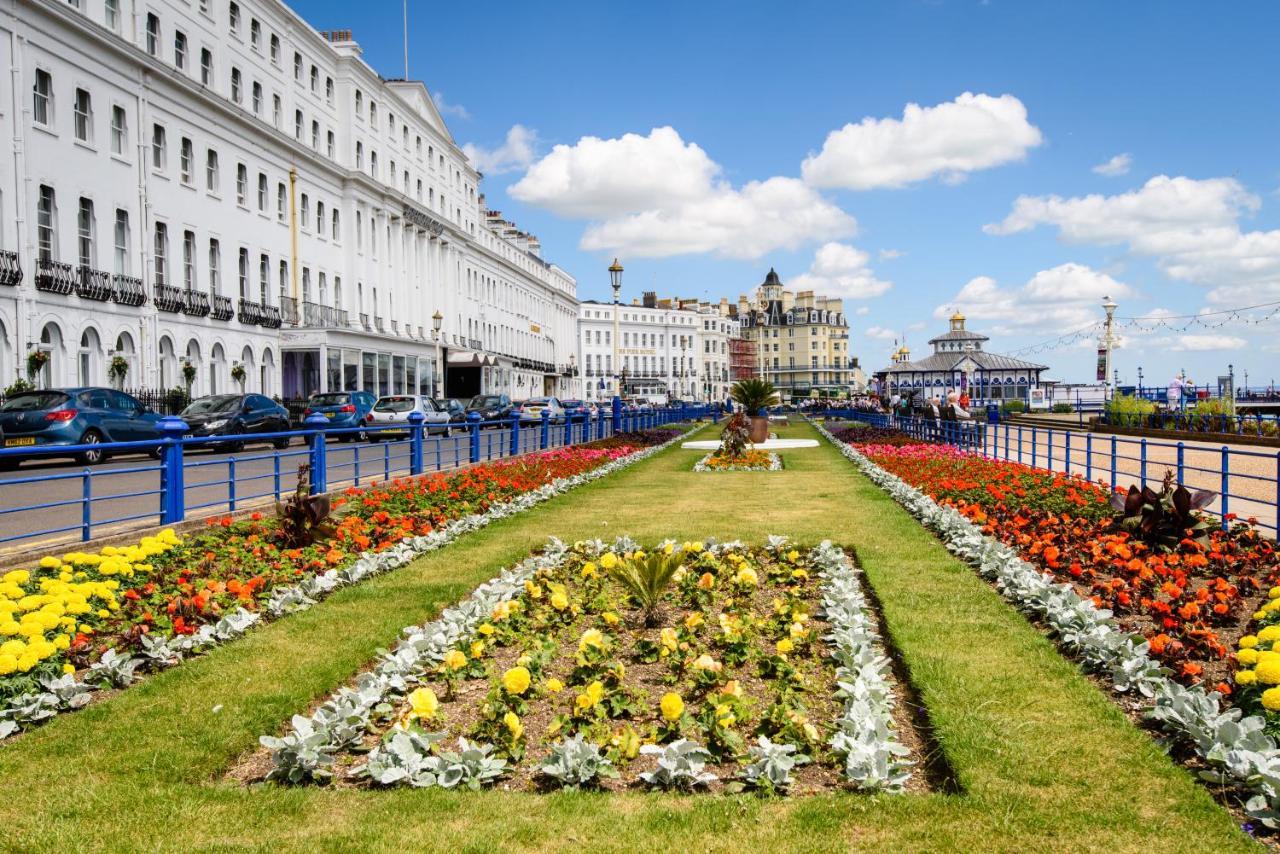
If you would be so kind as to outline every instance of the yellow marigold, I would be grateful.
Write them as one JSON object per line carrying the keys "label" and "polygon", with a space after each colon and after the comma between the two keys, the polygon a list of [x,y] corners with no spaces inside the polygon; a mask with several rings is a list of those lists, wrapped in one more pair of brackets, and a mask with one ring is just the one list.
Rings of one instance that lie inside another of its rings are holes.
{"label": "yellow marigold", "polygon": [[524,734],[524,727],[518,716],[514,712],[508,711],[503,718],[503,723],[510,733],[513,740],[518,740]]}
{"label": "yellow marigold", "polygon": [[418,719],[427,720],[433,718],[437,713],[439,704],[435,693],[429,688],[422,687],[415,690],[408,695],[412,716]]}
{"label": "yellow marigold", "polygon": [[1263,691],[1261,698],[1263,706],[1270,711],[1280,711],[1280,688],[1271,688]]}
{"label": "yellow marigold", "polygon": [[1247,665],[1254,665],[1258,660],[1259,655],[1257,650],[1250,648],[1246,648],[1240,650],[1237,654],[1237,659],[1240,664]]}
{"label": "yellow marigold", "polygon": [[610,570],[616,567],[618,563],[618,559],[616,555],[611,552],[607,552],[599,558],[600,566],[607,570]]}
{"label": "yellow marigold", "polygon": [[1270,625],[1262,628],[1257,634],[1258,641],[1272,642],[1280,639],[1280,625]]}
{"label": "yellow marigold", "polygon": [[789,638],[785,638],[778,641],[776,645],[776,650],[779,655],[783,655],[792,652],[794,648],[793,642]]}
{"label": "yellow marigold", "polygon": [[1239,639],[1238,646],[1243,649],[1250,649],[1256,647],[1259,641],[1258,637],[1251,635],[1246,635]]}
{"label": "yellow marigold", "polygon": [[668,692],[660,699],[660,709],[663,716],[667,721],[673,723],[679,720],[684,711],[684,703],[680,696],[673,692]]}
{"label": "yellow marigold", "polygon": [[51,556],[44,556],[39,562],[40,567],[47,569],[55,569],[61,567],[62,563],[58,558]]}
{"label": "yellow marigold", "polygon": [[456,671],[465,667],[467,662],[466,655],[459,650],[455,649],[451,649],[444,655],[443,662],[447,669]]}
{"label": "yellow marigold", "polygon": [[1245,686],[1256,684],[1256,674],[1251,670],[1243,670],[1235,672],[1235,681],[1238,685]]}
{"label": "yellow marigold", "polygon": [[1268,598],[1273,600],[1280,599],[1280,586],[1271,588],[1268,592]]}
{"label": "yellow marigold", "polygon": [[503,674],[502,683],[505,690],[509,693],[515,695],[521,695],[528,689],[531,679],[528,669],[522,666],[517,666],[508,670]]}
{"label": "yellow marigold", "polygon": [[1264,658],[1259,661],[1256,670],[1257,680],[1263,684],[1274,685],[1280,684],[1280,661],[1268,658]]}
{"label": "yellow marigold", "polygon": [[560,680],[556,678],[551,678],[546,681],[544,687],[548,693],[557,693],[563,690],[564,686]]}
{"label": "yellow marigold", "polygon": [[7,675],[14,672],[17,668],[18,656],[5,652],[0,654],[0,675]]}
{"label": "yellow marigold", "polygon": [[62,670],[64,674],[75,674],[75,666],[69,663],[64,663]]}

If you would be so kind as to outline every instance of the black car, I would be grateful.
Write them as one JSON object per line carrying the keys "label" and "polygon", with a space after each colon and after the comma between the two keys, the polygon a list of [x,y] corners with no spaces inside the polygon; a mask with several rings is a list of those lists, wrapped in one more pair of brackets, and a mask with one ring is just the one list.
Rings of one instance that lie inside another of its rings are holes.
{"label": "black car", "polygon": [[466,405],[461,401],[454,398],[435,398],[434,400],[437,408],[449,414],[450,428],[451,433],[461,427],[466,427]]}
{"label": "black car", "polygon": [[[468,415],[474,412],[480,415],[483,422],[490,422],[499,421],[504,423],[508,422],[513,408],[509,396],[503,394],[477,395],[470,400],[465,408]],[[492,427],[498,425],[484,424],[483,427]]]}
{"label": "black car", "polygon": [[[230,441],[215,443],[220,447],[235,451],[239,451],[254,434],[286,432],[290,430],[289,413],[283,406],[260,394],[219,394],[198,398],[183,410],[179,416],[190,426],[187,435],[195,437],[214,436],[227,436]],[[288,436],[269,440],[276,449],[288,448],[290,440]]]}

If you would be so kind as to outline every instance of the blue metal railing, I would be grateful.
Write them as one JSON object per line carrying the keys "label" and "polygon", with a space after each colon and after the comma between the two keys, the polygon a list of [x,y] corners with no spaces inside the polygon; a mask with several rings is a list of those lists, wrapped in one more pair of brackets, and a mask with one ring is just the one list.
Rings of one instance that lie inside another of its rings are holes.
{"label": "blue metal railing", "polygon": [[[75,533],[85,542],[104,529],[135,523],[172,525],[193,515],[235,511],[271,498],[278,500],[294,488],[299,464],[310,465],[312,492],[447,470],[528,453],[591,442],[620,433],[637,431],[672,423],[721,417],[719,405],[688,405],[640,409],[618,405],[591,413],[570,413],[558,424],[545,412],[540,420],[483,421],[474,412],[448,435],[430,435],[420,413],[409,414],[410,424],[331,428],[323,415],[309,416],[301,430],[237,437],[235,441],[268,442],[302,437],[304,445],[208,458],[192,452],[218,450],[228,444],[228,437],[185,437],[188,426],[177,417],[166,417],[159,422],[165,437],[159,441],[105,442],[93,445],[30,446],[0,449],[0,462],[72,456],[85,451],[101,451],[104,457],[143,453],[159,457],[158,461],[104,468],[78,466],[65,471],[25,474],[0,479],[0,544]],[[371,441],[329,445],[329,440],[367,437]]]}
{"label": "blue metal railing", "polygon": [[1280,531],[1280,451],[1258,450],[1204,442],[1125,437],[1011,422],[940,422],[928,418],[897,416],[851,409],[823,411],[824,417],[859,421],[878,427],[895,428],[922,440],[949,444],[993,459],[1021,463],[1046,470],[1080,476],[1111,489],[1126,489],[1131,483],[1158,485],[1167,469],[1178,483],[1193,489],[1212,490],[1218,496],[1208,510],[1227,522],[1228,515],[1255,519],[1258,527],[1274,536]]}

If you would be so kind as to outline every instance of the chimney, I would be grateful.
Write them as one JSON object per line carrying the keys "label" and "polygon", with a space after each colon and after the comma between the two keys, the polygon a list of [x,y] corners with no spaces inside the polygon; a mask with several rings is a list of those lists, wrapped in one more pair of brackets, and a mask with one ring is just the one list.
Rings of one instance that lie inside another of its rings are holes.
{"label": "chimney", "polygon": [[657,301],[655,291],[645,291],[642,293],[643,301],[643,306],[647,308],[655,308]]}

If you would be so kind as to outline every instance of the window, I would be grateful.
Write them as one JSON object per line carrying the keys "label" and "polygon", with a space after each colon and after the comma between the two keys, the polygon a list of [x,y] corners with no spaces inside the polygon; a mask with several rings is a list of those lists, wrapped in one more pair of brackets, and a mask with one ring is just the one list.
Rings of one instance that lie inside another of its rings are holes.
{"label": "window", "polygon": [[310,88],[313,93],[318,92],[319,76],[318,69],[314,64],[310,68]]}
{"label": "window", "polygon": [[188,290],[194,290],[196,286],[196,281],[194,269],[195,243],[195,233],[189,230],[183,233],[183,279],[184,287]]}
{"label": "window", "polygon": [[175,31],[174,44],[174,64],[177,69],[185,71],[188,48],[187,38],[185,34],[179,31]]}
{"label": "window", "polygon": [[260,254],[259,265],[259,300],[264,305],[268,304],[269,264],[269,256],[266,254]]}
{"label": "window", "polygon": [[237,199],[237,203],[242,206],[247,205],[247,167],[242,163],[237,165],[236,191]]}
{"label": "window", "polygon": [[261,27],[260,22],[256,19],[252,19],[250,26],[250,43],[252,48],[256,51],[260,51],[261,47]]}
{"label": "window", "polygon": [[335,135],[333,131],[327,131],[327,137],[326,148],[327,156],[331,159],[335,156]]}
{"label": "window", "polygon": [[357,211],[356,216],[356,246],[357,250],[362,250],[363,228],[363,217],[362,212]]}
{"label": "window", "polygon": [[209,268],[209,289],[211,294],[216,295],[220,294],[220,242],[216,239],[210,239],[209,244],[208,264]]}
{"label": "window", "polygon": [[422,141],[420,136],[415,136],[415,152],[417,157],[421,160],[422,154]]}
{"label": "window", "polygon": [[152,165],[155,170],[164,170],[167,164],[167,151],[166,130],[161,124],[154,124],[153,128],[152,151]]}
{"label": "window", "polygon": [[258,176],[257,192],[258,210],[265,213],[268,207],[268,183],[267,176],[260,172]]}
{"label": "window", "polygon": [[238,267],[238,273],[239,295],[241,299],[248,299],[249,265],[248,249],[240,248],[239,252]]}
{"label": "window", "polygon": [[326,100],[329,104],[333,104],[334,92],[334,85],[332,77],[326,77],[325,82],[325,92]]}
{"label": "window", "polygon": [[301,142],[303,136],[304,120],[303,114],[301,110],[295,110],[295,138]]}
{"label": "window", "polygon": [[376,179],[378,175],[377,151],[370,151],[370,174]]}
{"label": "window", "polygon": [[303,61],[301,54],[295,51],[293,61],[293,70],[295,81],[302,81]]}
{"label": "window", "polygon": [[92,110],[90,94],[85,89],[76,89],[74,105],[74,128],[76,139],[90,143],[92,134]]}
{"label": "window", "polygon": [[206,48],[201,48],[201,73],[200,77],[202,85],[207,86],[212,85],[213,73],[213,56],[211,51]]}
{"label": "window", "polygon": [[242,94],[242,76],[239,68],[233,68],[231,72],[231,88],[230,95],[232,100],[237,104],[241,102]]}
{"label": "window", "polygon": [[422,200],[422,196],[423,184],[421,179],[417,179],[416,184],[416,197],[419,202]]}
{"label": "window", "polygon": [[229,6],[229,29],[234,34],[238,34],[240,25],[240,9],[237,3],[233,2]]}
{"label": "window", "polygon": [[166,224],[157,221],[155,225],[154,246],[154,281],[157,286],[163,286],[167,284],[167,257],[168,241]]}
{"label": "window", "polygon": [[269,49],[270,60],[275,64],[279,65],[280,55],[280,48],[281,44],[278,36],[274,34],[270,36]]}
{"label": "window", "polygon": [[356,90],[355,95],[355,110],[357,117],[361,117],[363,113],[363,95],[360,90]]}
{"label": "window", "polygon": [[252,110],[255,115],[260,115],[261,111],[263,91],[260,82],[254,81],[252,85]]}
{"label": "window", "polygon": [[282,259],[279,263],[278,278],[278,286],[279,294],[282,299],[287,295],[289,288],[289,281],[288,262]]}
{"label": "window", "polygon": [[273,102],[272,123],[274,127],[279,128],[282,120],[282,103],[280,95],[273,95]]}
{"label": "window", "polygon": [[309,221],[310,211],[309,199],[308,194],[302,192],[300,199],[300,227],[305,230]]}
{"label": "window", "polygon": [[153,56],[158,55],[158,48],[160,32],[160,24],[158,16],[153,13],[148,13],[146,20],[145,39],[147,53]]}
{"label": "window", "polygon": [[118,29],[119,23],[119,0],[105,0],[104,9],[104,23],[106,27],[114,31]]}
{"label": "window", "polygon": [[219,168],[218,155],[216,151],[208,148],[206,158],[206,190],[211,193],[217,193],[219,189]]}
{"label": "window", "polygon": [[37,217],[37,240],[38,258],[42,261],[48,261],[53,259],[57,253],[56,238],[56,200],[53,188],[42,184],[39,189]]}
{"label": "window", "polygon": [[374,126],[376,131],[377,115],[377,107],[376,102],[370,100],[369,117],[370,124]]}
{"label": "window", "polygon": [[323,236],[324,232],[325,218],[325,211],[324,202],[317,202],[316,232],[318,236]]}
{"label": "window", "polygon": [[113,106],[112,113],[111,140],[111,150],[113,154],[124,156],[127,144],[127,115],[124,108],[120,106]]}
{"label": "window", "polygon": [[311,123],[311,147],[317,151],[319,148],[319,125],[318,121],[314,120]]}
{"label": "window", "polygon": [[362,169],[364,160],[364,150],[362,142],[357,141],[356,146],[356,169]]}
{"label": "window", "polygon": [[129,233],[129,221],[128,212],[123,209],[117,209],[115,215],[114,238],[114,261],[115,273],[119,275],[126,275],[130,272]]}
{"label": "window", "polygon": [[37,69],[35,73],[35,79],[33,87],[33,118],[36,123],[47,126],[51,125],[53,121],[53,103],[51,75],[45,70]]}
{"label": "window", "polygon": [[181,141],[180,146],[180,171],[182,183],[189,185],[193,182],[193,167],[194,154],[192,141],[188,138],[183,137]]}
{"label": "window", "polygon": [[340,232],[339,211],[336,207],[331,211],[331,235],[333,240],[338,240]]}
{"label": "window", "polygon": [[80,266],[91,269],[96,266],[95,239],[96,224],[92,200],[82,197],[79,201],[79,205],[77,225],[78,231],[78,259]]}
{"label": "window", "polygon": [[287,204],[286,186],[283,182],[279,182],[277,186],[277,220],[284,223],[286,214]]}

